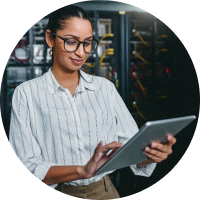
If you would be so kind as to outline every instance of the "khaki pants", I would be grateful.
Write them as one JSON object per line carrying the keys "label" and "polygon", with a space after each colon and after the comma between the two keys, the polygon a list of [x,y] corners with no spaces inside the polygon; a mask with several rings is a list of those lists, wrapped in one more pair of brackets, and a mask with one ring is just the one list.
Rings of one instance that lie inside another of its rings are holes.
{"label": "khaki pants", "polygon": [[69,195],[76,197],[87,199],[96,199],[100,200],[107,199],[113,199],[120,198],[120,197],[114,186],[111,181],[108,174],[105,177],[100,180],[89,185],[78,186],[74,186],[63,184],[58,184],[58,185],[55,189]]}

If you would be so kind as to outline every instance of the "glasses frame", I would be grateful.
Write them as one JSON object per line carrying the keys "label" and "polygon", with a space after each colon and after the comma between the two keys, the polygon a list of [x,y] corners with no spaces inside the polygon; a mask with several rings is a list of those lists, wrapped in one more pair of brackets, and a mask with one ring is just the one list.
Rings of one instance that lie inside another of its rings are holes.
{"label": "glasses frame", "polygon": [[[79,47],[81,43],[83,43],[83,47],[85,52],[88,53],[92,54],[97,48],[99,43],[100,42],[93,37],[92,40],[97,42],[97,44],[94,50],[90,52],[87,52],[85,49],[85,44],[88,42],[84,42],[79,40],[75,38],[63,38],[56,34],[51,32],[52,34],[58,37],[64,41],[64,49],[68,52],[75,52]],[[70,39],[75,39],[79,41],[79,42],[76,49],[73,51],[69,51],[65,49],[65,42]]]}

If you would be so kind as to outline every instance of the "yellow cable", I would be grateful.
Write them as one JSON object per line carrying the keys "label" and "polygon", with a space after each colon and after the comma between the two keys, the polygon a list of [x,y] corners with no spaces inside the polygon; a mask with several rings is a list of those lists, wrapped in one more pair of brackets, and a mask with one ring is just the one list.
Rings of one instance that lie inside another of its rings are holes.
{"label": "yellow cable", "polygon": [[106,53],[107,52],[103,52],[103,53],[99,61],[99,68],[101,68],[101,64],[102,64],[104,57],[105,59]]}
{"label": "yellow cable", "polygon": [[110,48],[106,50],[106,54],[109,55],[114,55],[114,49],[112,48]]}
{"label": "yellow cable", "polygon": [[[101,68],[101,63],[102,65],[103,59],[104,59],[106,55],[114,55],[114,49],[112,48],[107,49],[105,52],[104,51],[99,61],[99,68]],[[83,64],[89,67],[94,67],[96,66],[88,63],[85,63]]]}
{"label": "yellow cable", "polygon": [[157,51],[156,54],[157,55],[161,52],[165,52],[169,50],[166,49],[161,49]]}
{"label": "yellow cable", "polygon": [[137,52],[133,51],[132,54],[133,55],[137,57],[147,64],[151,64],[143,58],[143,57],[135,53]]}
{"label": "yellow cable", "polygon": [[[106,54],[109,55],[114,55],[114,49],[110,48],[108,49],[104,52],[103,53],[99,61],[99,67],[100,69],[102,64],[104,57],[105,59]],[[109,37],[114,37],[114,34],[113,33],[109,33],[105,35],[99,40],[99,44],[104,38]]]}
{"label": "yellow cable", "polygon": [[109,37],[114,37],[114,34],[113,33],[109,33],[107,34],[100,38],[102,39],[99,40],[99,44],[104,38]]}
{"label": "yellow cable", "polygon": [[147,94],[146,94],[145,90],[140,81],[135,72],[133,72],[133,76],[137,79],[137,83],[138,82],[140,87],[146,98],[148,98]]}
{"label": "yellow cable", "polygon": [[135,101],[134,100],[133,105],[136,109],[141,118],[142,118],[147,121],[149,120],[143,116],[145,115],[142,114],[137,106]]}
{"label": "yellow cable", "polygon": [[140,34],[136,32],[136,35],[140,38],[141,42],[147,46],[151,46],[151,45],[144,41],[141,35]]}
{"label": "yellow cable", "polygon": [[[136,34],[135,35],[139,37],[142,43],[146,45],[147,46],[151,46],[151,45],[144,41],[144,40],[140,34],[138,33],[137,32],[134,28],[132,31],[132,32]],[[165,38],[169,36],[166,35],[161,35],[157,37],[155,41],[157,41],[161,38]]]}
{"label": "yellow cable", "polygon": [[144,58],[139,55],[137,55],[137,57],[147,64],[151,64],[149,62],[144,59]]}
{"label": "yellow cable", "polygon": [[89,67],[95,67],[95,65],[89,64],[87,63],[85,63],[83,64]]}
{"label": "yellow cable", "polygon": [[157,41],[161,38],[165,37],[164,38],[169,37],[166,35],[161,35],[157,37],[156,40]]}
{"label": "yellow cable", "polygon": [[99,61],[99,68],[101,68],[102,63],[104,58],[105,58],[106,55],[114,55],[114,49],[112,48],[110,48],[105,51],[103,53]]}
{"label": "yellow cable", "polygon": [[[99,61],[99,68],[101,68],[101,63],[102,65],[103,59],[104,59],[106,55],[114,55],[114,49],[110,48],[108,49],[104,52],[103,53]],[[83,64],[90,67],[94,67],[96,66],[91,64],[85,63]]]}
{"label": "yellow cable", "polygon": [[[132,53],[132,55],[134,55],[144,62],[144,63],[149,64],[151,64],[141,56],[136,54],[137,53]],[[157,55],[161,52],[165,52],[169,50],[166,49],[161,49],[157,51],[156,54]]]}
{"label": "yellow cable", "polygon": [[167,96],[163,95],[161,96],[157,97],[159,98],[167,98]]}

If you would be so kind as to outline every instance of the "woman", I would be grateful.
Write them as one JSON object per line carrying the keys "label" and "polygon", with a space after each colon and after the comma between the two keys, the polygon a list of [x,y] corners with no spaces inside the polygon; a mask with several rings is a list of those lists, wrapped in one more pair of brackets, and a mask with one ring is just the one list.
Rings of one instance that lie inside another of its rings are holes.
{"label": "woman", "polygon": [[[111,82],[103,78],[85,74],[80,69],[90,54],[96,49],[98,42],[93,38],[92,27],[85,11],[78,7],[70,5],[53,12],[50,16],[46,36],[47,45],[52,49],[53,65],[46,74],[40,77],[23,83],[17,87],[13,96],[10,135],[10,141],[13,148],[17,155],[27,168],[38,178],[45,183],[58,190],[71,195],[78,197],[90,199],[109,199],[120,198],[108,176],[109,172],[95,176],[94,173],[101,165],[105,163],[118,148],[138,131],[137,125],[130,114],[114,86]],[[143,176],[150,176],[154,169],[157,162],[161,162],[172,152],[171,148],[175,141],[174,137],[168,135],[168,143],[164,145],[157,143],[151,144],[151,148],[147,147],[144,152],[147,157],[143,162],[137,165],[130,166],[134,173]],[[111,153],[107,154],[110,149]]]}

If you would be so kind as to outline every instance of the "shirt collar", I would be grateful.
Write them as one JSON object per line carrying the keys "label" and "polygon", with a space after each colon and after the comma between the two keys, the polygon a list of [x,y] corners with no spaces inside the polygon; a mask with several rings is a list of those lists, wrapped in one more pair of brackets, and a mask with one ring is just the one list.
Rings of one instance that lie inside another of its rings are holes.
{"label": "shirt collar", "polygon": [[[93,78],[92,76],[87,74],[81,70],[79,70],[81,76],[80,77],[79,84],[77,90],[77,92],[81,92],[86,90],[84,89],[95,90],[95,88],[92,83],[93,82]],[[56,93],[58,89],[59,89],[63,90],[64,88],[58,83],[53,74],[51,70],[51,68],[50,67],[47,73],[46,72],[45,80],[49,93],[52,94]]]}

